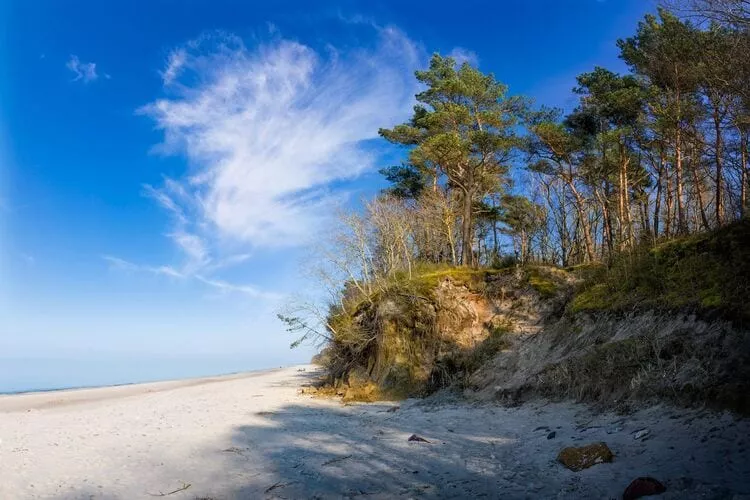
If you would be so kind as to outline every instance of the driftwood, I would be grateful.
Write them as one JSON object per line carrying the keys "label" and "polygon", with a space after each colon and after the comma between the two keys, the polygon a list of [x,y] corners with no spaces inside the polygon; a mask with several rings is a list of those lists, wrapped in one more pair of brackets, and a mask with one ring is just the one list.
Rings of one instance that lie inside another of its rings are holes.
{"label": "driftwood", "polygon": [[280,481],[276,483],[275,483],[265,490],[265,493],[268,493],[278,488],[284,487],[292,484],[296,481],[294,481],[287,483],[283,483]]}
{"label": "driftwood", "polygon": [[191,487],[191,483],[183,483],[183,486],[170,492],[166,493],[159,492],[158,494],[150,493],[146,493],[149,495],[153,497],[163,497],[171,495],[179,492],[184,491]]}
{"label": "driftwood", "polygon": [[322,464],[322,466],[326,466],[329,465],[348,459],[352,457],[352,455],[346,455],[348,456],[334,458],[327,461]]}

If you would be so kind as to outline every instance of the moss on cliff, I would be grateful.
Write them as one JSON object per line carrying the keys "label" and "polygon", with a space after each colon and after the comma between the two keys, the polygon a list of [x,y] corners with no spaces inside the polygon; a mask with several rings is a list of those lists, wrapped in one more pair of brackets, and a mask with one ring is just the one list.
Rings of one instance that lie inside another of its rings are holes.
{"label": "moss on cliff", "polygon": [[639,249],[629,254],[623,254],[608,268],[599,268],[588,276],[583,287],[570,304],[570,312],[585,312],[620,311],[635,309],[690,310],[705,314],[715,313],[742,321],[750,321],[750,221],[742,221],[711,232],[693,235],[661,243],[649,249]]}

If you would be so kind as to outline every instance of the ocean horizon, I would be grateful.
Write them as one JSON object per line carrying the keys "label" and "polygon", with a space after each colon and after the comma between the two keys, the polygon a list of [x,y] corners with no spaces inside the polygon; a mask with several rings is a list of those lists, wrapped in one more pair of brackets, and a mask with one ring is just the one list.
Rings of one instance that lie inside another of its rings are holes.
{"label": "ocean horizon", "polygon": [[22,358],[0,358],[0,395],[7,395],[117,386],[225,375],[263,370],[292,365],[288,360],[262,360],[249,356],[201,356],[181,357],[135,356],[116,356],[107,355],[98,357]]}

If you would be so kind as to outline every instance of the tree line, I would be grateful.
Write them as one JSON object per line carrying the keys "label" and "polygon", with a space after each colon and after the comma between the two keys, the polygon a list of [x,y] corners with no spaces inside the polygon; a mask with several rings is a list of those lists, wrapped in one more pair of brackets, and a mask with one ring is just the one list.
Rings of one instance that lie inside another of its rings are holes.
{"label": "tree line", "polygon": [[[415,72],[423,88],[408,122],[378,131],[385,140],[404,148],[404,162],[381,171],[390,184],[377,198],[366,202],[363,213],[342,215],[341,222],[314,268],[331,295],[327,306],[312,315],[324,324],[332,311],[342,311],[371,297],[397,275],[411,276],[415,268],[427,265],[500,266],[531,261],[561,266],[603,262],[656,241],[712,229],[750,215],[748,153],[750,126],[750,0],[683,0],[662,8],[641,20],[632,36],[617,41],[621,58],[630,70],[624,75],[599,66],[577,77],[577,106],[569,113],[538,105],[523,97],[509,95],[505,85],[467,63],[459,64],[452,58],[434,54],[427,69]],[[295,314],[282,317],[293,330],[307,330],[312,323]],[[525,178],[524,189],[513,186],[512,178]],[[325,330],[336,336],[330,324]]]}
{"label": "tree line", "polygon": [[[702,24],[665,9],[643,18],[633,36],[618,41],[620,56],[631,70],[623,75],[599,66],[577,77],[578,104],[572,112],[535,106],[522,97],[508,96],[506,86],[466,63],[458,66],[452,58],[434,55],[427,70],[415,73],[426,89],[418,95],[413,117],[406,123],[379,132],[382,137],[408,149],[404,163],[381,171],[391,183],[384,196],[412,213],[410,221],[423,220],[409,237],[416,243],[414,259],[458,265],[491,265],[502,258],[501,238],[510,237],[515,257],[522,262],[533,260],[565,266],[606,260],[619,253],[661,239],[715,228],[748,214],[748,135],[750,131],[750,39],[747,20],[748,1],[710,1],[690,3],[693,13],[706,15]],[[526,192],[513,191],[508,172],[521,169],[528,181]]]}

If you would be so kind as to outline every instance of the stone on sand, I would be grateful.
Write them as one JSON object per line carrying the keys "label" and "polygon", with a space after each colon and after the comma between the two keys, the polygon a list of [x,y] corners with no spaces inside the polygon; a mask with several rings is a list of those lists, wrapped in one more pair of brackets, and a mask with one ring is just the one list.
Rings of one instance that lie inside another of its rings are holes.
{"label": "stone on sand", "polygon": [[557,458],[564,466],[573,471],[580,471],[588,468],[594,465],[607,462],[612,462],[614,455],[607,445],[603,442],[599,442],[579,447],[567,447],[560,451]]}
{"label": "stone on sand", "polygon": [[634,500],[646,496],[657,495],[666,492],[666,487],[657,480],[651,477],[639,477],[632,481],[623,493],[623,500]]}

